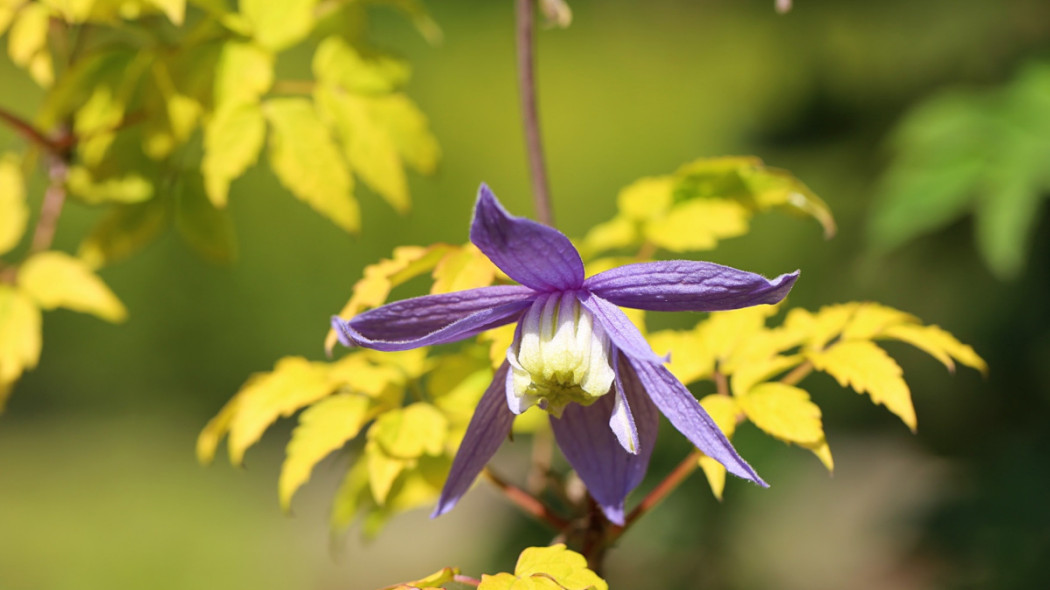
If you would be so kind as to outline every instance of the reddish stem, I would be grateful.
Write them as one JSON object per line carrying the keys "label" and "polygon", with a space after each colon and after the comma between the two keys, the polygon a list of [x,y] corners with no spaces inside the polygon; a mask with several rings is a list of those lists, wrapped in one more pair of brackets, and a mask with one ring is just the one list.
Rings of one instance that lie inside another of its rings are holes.
{"label": "reddish stem", "polygon": [[506,481],[496,474],[489,468],[484,468],[483,475],[513,503],[530,515],[547,524],[557,531],[562,531],[568,528],[570,524],[567,520],[555,513],[536,497],[522,489]]}
{"label": "reddish stem", "polygon": [[658,484],[626,518],[624,527],[615,527],[610,531],[609,540],[611,542],[618,538],[637,520],[656,506],[681,484],[689,475],[699,467],[700,451],[694,449],[663,481]]}
{"label": "reddish stem", "polygon": [[554,222],[541,138],[537,108],[534,55],[534,26],[535,0],[517,0],[517,22],[516,27],[519,85],[523,121],[537,220],[552,227]]}
{"label": "reddish stem", "polygon": [[49,249],[53,241],[57,226],[58,219],[61,214],[66,197],[65,183],[68,172],[68,164],[57,156],[51,155],[49,159],[49,184],[45,192],[40,214],[33,236],[29,252],[39,252]]}

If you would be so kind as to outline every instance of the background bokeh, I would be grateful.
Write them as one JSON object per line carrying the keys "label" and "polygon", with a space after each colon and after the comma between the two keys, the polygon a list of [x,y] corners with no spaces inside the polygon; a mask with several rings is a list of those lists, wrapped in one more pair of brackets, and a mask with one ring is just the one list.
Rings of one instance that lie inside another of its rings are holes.
{"label": "background bokeh", "polygon": [[[641,176],[667,173],[697,156],[752,154],[795,173],[829,203],[839,222],[839,235],[827,242],[814,222],[770,214],[756,219],[751,235],[724,242],[708,259],[771,275],[799,268],[803,273],[789,303],[811,309],[838,301],[877,300],[947,328],[982,354],[992,368],[987,378],[965,368],[950,376],[937,362],[904,346],[891,349],[913,390],[920,428],[915,436],[893,416],[820,375],[805,382],[820,405],[837,468],[832,478],[810,454],[743,429],[735,445],[773,486],[765,491],[734,480],[719,504],[697,473],[610,553],[607,576],[615,588],[1034,588],[1045,582],[1050,555],[1050,361],[1050,233],[1043,210],[1025,271],[1015,282],[998,282],[977,258],[968,219],[879,257],[867,247],[865,227],[888,158],[887,133],[910,105],[947,87],[989,87],[1002,83],[1025,62],[1050,58],[1050,5],[1043,0],[799,1],[788,16],[777,16],[767,0],[574,1],[570,29],[541,31],[539,42],[540,103],[558,226],[572,236],[613,215],[617,190]],[[548,542],[547,534],[479,485],[452,514],[430,522],[422,510],[398,518],[375,542],[329,541],[326,509],[345,457],[329,458],[295,500],[290,518],[279,511],[275,482],[289,424],[278,425],[248,454],[245,469],[196,465],[192,446],[201,427],[253,372],[267,370],[279,356],[298,354],[320,359],[327,318],[342,306],[363,267],[402,243],[463,242],[475,190],[485,180],[514,213],[531,213],[517,102],[511,2],[432,2],[429,7],[445,33],[443,45],[430,47],[399,17],[377,10],[375,40],[406,55],[415,69],[408,91],[428,115],[445,157],[435,178],[412,177],[413,211],[400,217],[373,195],[362,196],[364,229],[353,238],[284,193],[270,172],[258,168],[234,184],[230,203],[239,233],[240,260],[230,268],[208,266],[171,235],[102,274],[130,310],[130,321],[117,327],[64,310],[46,314],[42,363],[23,378],[0,421],[0,588],[58,590],[146,588],[369,589],[456,564],[473,573],[510,569],[521,546]],[[0,58],[0,105],[31,114],[37,92],[22,72]],[[57,246],[72,252],[99,212],[73,203],[60,219]],[[658,479],[685,455],[687,442],[668,433],[660,439],[649,480]],[[304,77],[310,54],[291,52],[279,66],[288,77]],[[520,448],[496,456],[507,474],[524,474]],[[0,127],[0,148],[20,145],[8,129]]]}

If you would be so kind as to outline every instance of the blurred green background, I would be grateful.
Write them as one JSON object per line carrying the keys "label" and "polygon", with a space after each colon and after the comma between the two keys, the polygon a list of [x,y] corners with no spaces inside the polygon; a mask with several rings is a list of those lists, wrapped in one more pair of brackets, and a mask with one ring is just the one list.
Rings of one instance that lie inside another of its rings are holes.
{"label": "blurred green background", "polygon": [[[788,16],[775,15],[772,0],[575,1],[570,29],[542,31],[539,38],[540,103],[558,226],[576,237],[614,213],[616,191],[641,176],[667,173],[697,156],[751,154],[793,172],[832,205],[840,234],[827,243],[815,222],[770,215],[758,218],[750,235],[724,243],[706,258],[767,274],[803,269],[789,304],[814,309],[837,301],[874,300],[908,311],[972,344],[992,367],[987,379],[965,368],[950,376],[933,360],[904,346],[891,349],[912,388],[920,423],[916,437],[892,415],[821,376],[805,382],[820,406],[837,468],[832,478],[810,454],[760,436],[752,427],[737,433],[736,446],[773,486],[767,491],[733,481],[719,504],[697,474],[611,552],[606,573],[614,588],[1033,588],[1045,581],[1050,555],[1050,361],[1050,232],[1043,211],[1025,270],[1016,282],[1000,282],[978,261],[968,219],[881,257],[869,253],[864,232],[880,176],[888,163],[887,133],[911,104],[948,87],[990,87],[1005,82],[1024,62],[1050,58],[1050,4],[1043,0],[799,1]],[[327,318],[342,306],[364,267],[403,243],[463,242],[477,185],[484,180],[516,214],[531,213],[516,92],[512,5],[508,2],[428,2],[445,35],[443,45],[430,47],[398,16],[377,10],[374,40],[407,56],[415,70],[408,92],[427,113],[445,156],[435,178],[412,177],[413,211],[402,217],[361,188],[364,228],[353,238],[286,194],[269,171],[257,169],[234,184],[230,205],[239,231],[240,261],[229,269],[206,265],[172,234],[102,275],[130,309],[130,321],[117,327],[64,310],[46,314],[42,363],[22,380],[0,421],[0,590],[146,588],[369,589],[417,577],[449,564],[474,574],[510,569],[521,546],[548,542],[547,534],[479,485],[452,514],[431,522],[423,510],[400,517],[373,543],[329,542],[326,510],[345,456],[323,463],[286,518],[277,507],[276,480],[289,425],[280,425],[248,454],[245,470],[197,466],[192,447],[201,427],[253,372],[267,370],[282,355],[321,357]],[[24,74],[0,59],[0,105],[31,114],[37,92]],[[89,207],[70,205],[59,223],[57,246],[71,252],[99,214]],[[687,451],[684,438],[662,435],[647,485],[668,471]],[[287,77],[306,77],[309,53],[286,55],[279,66]],[[510,448],[496,457],[507,474],[524,474],[522,450]],[[6,128],[0,127],[0,149],[22,145]],[[681,326],[697,319],[681,313]]]}

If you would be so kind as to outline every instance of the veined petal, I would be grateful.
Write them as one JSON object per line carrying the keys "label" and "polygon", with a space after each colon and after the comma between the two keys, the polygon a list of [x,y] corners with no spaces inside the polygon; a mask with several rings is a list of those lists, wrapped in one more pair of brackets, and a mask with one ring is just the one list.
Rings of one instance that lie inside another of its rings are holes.
{"label": "veined petal", "polygon": [[799,275],[798,270],[769,280],[760,275],[709,262],[672,260],[629,264],[594,275],[585,281],[585,288],[614,304],[626,307],[656,311],[716,311],[736,309],[761,304],[775,304],[785,297]]}
{"label": "veined petal", "polygon": [[617,306],[592,293],[585,292],[578,293],[578,298],[581,304],[592,313],[596,322],[600,322],[606,333],[614,346],[622,351],[628,356],[640,361],[660,364],[668,360],[657,355],[634,324],[630,320]]}
{"label": "veined petal", "polygon": [[516,286],[492,286],[457,292],[419,297],[395,302],[359,314],[348,321],[338,317],[332,317],[332,324],[342,343],[347,346],[359,346],[385,351],[398,351],[451,342],[467,338],[489,329],[514,321],[535,297],[535,292],[528,288]]}
{"label": "veined petal", "polygon": [[584,280],[584,267],[579,254],[567,237],[559,231],[529,219],[509,215],[486,185],[482,184],[479,191],[470,232],[471,241],[498,267],[511,278],[524,285],[540,291],[560,291],[578,289]]}
{"label": "veined petal", "polygon": [[[609,422],[610,428],[624,450],[631,454],[637,454],[639,447],[639,437],[636,423],[625,393],[624,378],[620,372],[620,365],[619,354],[613,360],[616,377],[614,383],[614,403]],[[627,362],[623,361],[623,367],[629,366]]]}
{"label": "veined petal", "polygon": [[579,475],[609,520],[621,526],[624,522],[624,505],[626,496],[642,481],[653,449],[658,428],[658,413],[632,375],[624,374],[624,393],[635,419],[638,436],[638,452],[634,455],[624,450],[609,425],[615,402],[613,395],[604,396],[590,406],[568,405],[560,419],[551,417],[551,423],[558,444],[566,458]]}
{"label": "veined petal", "polygon": [[628,359],[642,385],[657,408],[668,418],[672,425],[705,454],[723,464],[729,472],[737,476],[754,482],[764,487],[769,487],[746,462],[740,457],[721,431],[692,394],[663,366]]}
{"label": "veined petal", "polygon": [[466,431],[464,438],[454,459],[451,469],[431,518],[435,518],[451,510],[467,490],[510,432],[515,417],[507,407],[504,391],[508,369],[508,365],[505,361],[496,372],[492,382],[480,400]]}

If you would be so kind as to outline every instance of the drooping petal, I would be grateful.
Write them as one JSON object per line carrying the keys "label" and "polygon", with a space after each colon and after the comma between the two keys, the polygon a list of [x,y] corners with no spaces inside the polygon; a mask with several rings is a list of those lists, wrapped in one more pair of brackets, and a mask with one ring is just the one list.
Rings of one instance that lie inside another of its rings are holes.
{"label": "drooping petal", "polygon": [[584,286],[594,294],[620,306],[655,311],[716,311],[736,309],[761,304],[775,304],[785,297],[799,275],[798,270],[769,280],[760,275],[709,262],[673,260],[630,264],[611,269],[588,278]]}
{"label": "drooping petal", "polygon": [[431,518],[435,518],[451,510],[467,490],[510,432],[515,417],[507,407],[504,391],[508,365],[505,361],[496,372],[492,382],[480,400],[466,431],[464,438],[454,459],[451,469]]}
{"label": "drooping petal", "polygon": [[768,486],[746,462],[741,458],[721,431],[692,394],[664,366],[629,360],[640,382],[656,406],[677,430],[708,456],[723,464],[730,473],[768,488]]}
{"label": "drooping petal", "polygon": [[[620,372],[619,354],[613,360],[616,373],[613,391],[614,403],[609,422],[610,428],[624,450],[631,454],[637,454],[639,447],[638,431],[632,411],[626,397],[624,381],[624,377]],[[628,363],[623,360],[623,367],[629,367]]]}
{"label": "drooping petal", "polygon": [[385,351],[398,351],[451,342],[467,338],[481,332],[516,320],[522,311],[529,306],[536,293],[530,289],[517,286],[492,286],[444,294],[430,295],[394,302],[359,314],[348,321],[337,317],[332,317],[332,324],[344,346],[359,346]]}
{"label": "drooping petal", "polygon": [[470,232],[471,241],[497,266],[511,278],[524,285],[540,291],[560,291],[578,289],[584,280],[584,267],[579,254],[568,238],[557,230],[529,219],[513,216],[506,211],[486,185],[482,184],[479,191]]}
{"label": "drooping petal", "polygon": [[634,324],[630,320],[623,311],[616,306],[594,294],[583,291],[578,294],[578,298],[583,306],[592,313],[596,322],[602,326],[614,346],[629,356],[641,361],[655,363],[662,363],[668,360],[657,355]]}
{"label": "drooping petal", "polygon": [[634,419],[638,436],[638,453],[627,453],[609,426],[615,403],[614,395],[604,396],[588,407],[570,403],[560,419],[551,416],[551,423],[558,444],[566,458],[580,476],[608,519],[616,524],[624,524],[624,499],[643,479],[654,447],[658,426],[658,412],[631,373],[623,373],[624,393]]}

